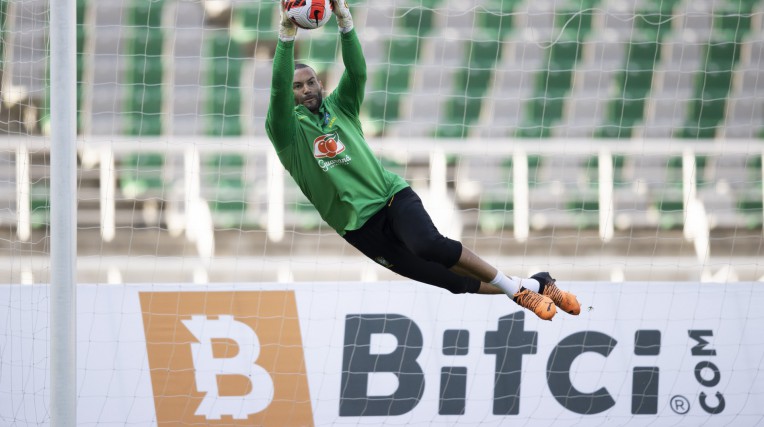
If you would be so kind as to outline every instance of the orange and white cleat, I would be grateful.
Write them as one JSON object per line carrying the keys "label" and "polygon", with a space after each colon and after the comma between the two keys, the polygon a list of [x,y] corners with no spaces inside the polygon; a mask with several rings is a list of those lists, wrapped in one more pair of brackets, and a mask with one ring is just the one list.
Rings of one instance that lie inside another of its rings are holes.
{"label": "orange and white cleat", "polygon": [[543,320],[551,320],[556,313],[555,303],[548,297],[529,290],[525,288],[521,288],[518,292],[513,295],[512,300],[519,305],[531,311]]}
{"label": "orange and white cleat", "polygon": [[535,273],[531,278],[532,278],[539,282],[541,286],[541,294],[551,299],[558,308],[572,315],[579,315],[581,307],[575,295],[569,292],[562,290],[556,286],[555,281],[548,272]]}

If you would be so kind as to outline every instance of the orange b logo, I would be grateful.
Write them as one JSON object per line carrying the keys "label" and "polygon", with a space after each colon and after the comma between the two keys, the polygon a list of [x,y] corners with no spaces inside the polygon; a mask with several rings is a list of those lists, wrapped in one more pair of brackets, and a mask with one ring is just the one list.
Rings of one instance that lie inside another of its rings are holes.
{"label": "orange b logo", "polygon": [[142,292],[140,298],[158,426],[202,425],[213,426],[257,425],[262,426],[314,426],[294,291],[224,291],[220,292]]}

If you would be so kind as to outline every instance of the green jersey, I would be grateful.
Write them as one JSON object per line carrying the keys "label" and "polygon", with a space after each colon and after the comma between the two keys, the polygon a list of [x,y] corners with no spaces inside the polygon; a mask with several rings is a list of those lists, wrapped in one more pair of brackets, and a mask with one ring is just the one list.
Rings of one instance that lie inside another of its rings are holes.
{"label": "green jersey", "polygon": [[340,35],[345,70],[335,91],[325,97],[316,115],[303,105],[296,105],[292,87],[294,72],[294,41],[278,42],[274,58],[270,104],[266,119],[266,130],[281,162],[324,220],[341,235],[348,231],[360,228],[372,216],[379,211],[394,194],[409,185],[402,178],[384,169],[367,144],[362,131],[359,113],[363,99],[366,79],[366,67],[360,43],[354,30]]}

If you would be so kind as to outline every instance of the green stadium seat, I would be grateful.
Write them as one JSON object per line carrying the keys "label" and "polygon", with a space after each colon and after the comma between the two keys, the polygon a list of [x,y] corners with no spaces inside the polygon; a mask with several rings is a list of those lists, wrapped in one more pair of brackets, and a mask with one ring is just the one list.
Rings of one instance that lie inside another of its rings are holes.
{"label": "green stadium seat", "polygon": [[458,71],[455,77],[455,92],[459,94],[476,97],[482,97],[487,91],[492,79],[492,70],[488,69],[466,68]]}
{"label": "green stadium seat", "polygon": [[573,69],[546,69],[537,73],[535,77],[534,90],[534,94],[539,97],[562,97],[567,95],[571,88],[573,73]]}
{"label": "green stadium seat", "polygon": [[638,69],[625,69],[616,76],[616,84],[620,94],[625,98],[638,99],[644,99],[651,90],[653,77],[653,71],[649,69],[648,70]]}
{"label": "green stadium seat", "polygon": [[593,229],[599,227],[599,200],[590,196],[582,194],[565,201],[565,211],[569,214],[573,216],[573,223],[576,228],[581,229]]}
{"label": "green stadium seat", "polygon": [[163,63],[161,57],[134,56],[128,58],[127,63],[128,67],[127,74],[127,83],[131,85],[139,85],[158,86],[162,84],[163,76]]}
{"label": "green stadium seat", "polygon": [[204,160],[205,166],[204,178],[207,184],[213,189],[209,199],[209,204],[215,225],[224,228],[240,228],[246,224],[245,215],[247,207],[246,182],[245,178],[246,162],[244,156],[237,154],[217,154]]}
{"label": "green stadium seat", "polygon": [[702,71],[698,72],[695,77],[693,98],[689,105],[688,112],[684,126],[675,133],[678,138],[693,139],[708,139],[713,138],[717,135],[718,127],[725,116],[727,101],[732,83],[733,71],[740,56],[740,42],[717,33],[713,37],[705,47],[701,56],[704,60]]}
{"label": "green stadium seat", "polygon": [[152,57],[158,57],[162,55],[164,39],[163,31],[161,28],[147,27],[132,27],[130,35],[127,40],[127,50],[126,54],[131,55],[140,55]]}
{"label": "green stadium seat", "polygon": [[121,171],[119,183],[121,191],[128,198],[138,198],[162,191],[164,182],[163,178],[164,156],[159,153],[147,153],[136,153],[127,155],[120,163],[119,170]]}
{"label": "green stadium seat", "polygon": [[438,124],[434,132],[435,138],[466,138],[470,130],[469,126],[477,121],[480,115],[483,100],[481,98],[457,95],[454,95],[445,100],[445,112],[442,123]]}
{"label": "green stadium seat", "polygon": [[727,98],[712,98],[710,99],[694,99],[689,103],[688,120],[694,123],[698,123],[711,126],[716,126],[724,119],[727,102]]}
{"label": "green stadium seat", "polygon": [[447,121],[447,124],[470,124],[476,122],[480,115],[482,104],[482,99],[478,97],[460,96],[452,96],[445,102],[445,117]]}
{"label": "green stadium seat", "polygon": [[482,7],[478,7],[475,11],[475,22],[477,27],[481,29],[488,39],[493,40],[503,40],[514,29],[517,6],[522,2],[519,0],[491,0],[484,3]]}
{"label": "green stadium seat", "polygon": [[632,138],[634,131],[633,127],[624,125],[617,121],[608,120],[603,124],[597,127],[594,132],[594,137],[598,138],[615,139],[628,139]]}
{"label": "green stadium seat", "polygon": [[667,230],[681,228],[684,223],[684,203],[680,195],[671,193],[664,198],[660,198],[651,202],[651,209],[655,210],[658,214],[658,224],[660,228]]}
{"label": "green stadium seat", "polygon": [[725,4],[719,5],[714,11],[712,24],[714,31],[725,34],[731,39],[739,41],[749,34],[752,28],[753,16],[753,7],[755,2],[737,1],[730,1]]}
{"label": "green stadium seat", "polygon": [[577,62],[581,56],[582,46],[579,40],[580,35],[574,30],[567,30],[562,32],[559,40],[552,44],[547,53],[547,67],[536,74],[533,93],[534,97],[525,103],[525,118],[515,133],[516,138],[546,138],[551,136],[551,128],[561,120],[563,112],[564,102],[571,88],[573,73]]}
{"label": "green stadium seat", "polygon": [[164,4],[164,0],[152,0],[150,1],[134,0],[127,6],[128,20],[131,24],[131,25],[157,28],[161,27],[161,21]]}
{"label": "green stadium seat", "polygon": [[306,63],[312,67],[320,74],[335,64],[339,47],[339,38],[334,34],[328,34],[307,38],[297,38],[296,54],[297,62],[301,62]]}
{"label": "green stadium seat", "polygon": [[471,68],[493,68],[495,64],[501,59],[502,45],[498,40],[470,40],[465,52],[467,58],[467,62]]}
{"label": "green stadium seat", "polygon": [[559,29],[565,29],[565,31],[575,31],[582,37],[586,37],[592,28],[592,20],[595,10],[583,1],[571,0],[568,2],[558,5],[555,10],[554,26]]}
{"label": "green stadium seat", "polygon": [[645,98],[617,98],[609,101],[607,108],[607,123],[618,124],[618,126],[631,128],[643,121],[644,117],[645,102]]}
{"label": "green stadium seat", "polygon": [[161,109],[163,101],[161,88],[164,73],[162,55],[164,36],[162,29],[158,27],[159,23],[157,16],[161,16],[161,1],[152,6],[133,4],[128,12],[128,16],[132,25],[130,34],[126,39],[125,51],[127,56],[126,84],[125,133],[136,136],[159,135],[162,131]]}
{"label": "green stadium seat", "polygon": [[48,226],[50,223],[50,192],[49,183],[46,181],[32,183],[30,190],[30,228],[37,229]]}
{"label": "green stadium seat", "polygon": [[382,135],[385,133],[388,123],[395,121],[399,118],[400,110],[401,95],[396,94],[383,91],[375,91],[367,94],[363,106],[370,121],[367,125],[371,127],[371,133],[375,135]]}
{"label": "green stadium seat", "polygon": [[214,115],[220,115],[224,117],[235,118],[237,119],[241,112],[241,107],[242,99],[241,92],[238,88],[230,87],[224,87],[226,88],[213,89],[207,113]]}
{"label": "green stadium seat", "polygon": [[439,124],[436,128],[433,135],[436,138],[468,138],[470,127],[463,124],[457,123],[447,123],[445,124]]}
{"label": "green stadium seat", "polygon": [[745,198],[737,201],[736,206],[738,214],[742,216],[745,226],[749,229],[758,229],[762,228],[764,214],[762,213],[763,207],[762,199],[752,198]]}
{"label": "green stadium seat", "polygon": [[674,21],[674,10],[680,0],[649,0],[640,3],[635,11],[634,20],[634,28],[651,34],[651,38],[660,41],[670,32]]}
{"label": "green stadium seat", "polygon": [[498,198],[486,197],[481,199],[479,206],[478,224],[482,232],[490,234],[512,226],[514,223],[514,203],[512,199],[508,197],[504,198]]}
{"label": "green stadium seat", "polygon": [[514,135],[516,138],[531,139],[545,139],[551,137],[551,125],[546,125],[539,122],[524,122],[516,129]]}
{"label": "green stadium seat", "polygon": [[242,100],[241,93],[241,74],[244,61],[244,50],[239,42],[231,39],[227,32],[217,32],[206,47],[206,57],[208,61],[206,93],[205,116],[205,134],[211,136],[237,136],[242,134],[241,113]]}
{"label": "green stadium seat", "polygon": [[741,49],[740,42],[733,39],[728,39],[726,34],[717,35],[721,38],[712,39],[705,47],[701,57],[705,59],[704,70],[707,72],[712,72],[731,71],[739,59]]}
{"label": "green stadium seat", "polygon": [[652,71],[655,69],[655,64],[659,61],[661,52],[659,40],[643,33],[639,36],[636,36],[629,42],[626,57],[625,69],[629,70]]}
{"label": "green stadium seat", "polygon": [[528,101],[526,105],[526,119],[525,124],[529,124],[533,127],[540,126],[544,128],[550,128],[558,123],[562,117],[565,98],[561,97],[546,97],[544,98],[534,98]]}
{"label": "green stadium seat", "polygon": [[561,33],[560,39],[551,45],[547,58],[547,65],[550,70],[572,70],[581,57],[583,49],[580,39],[580,35],[574,30],[567,30]]}
{"label": "green stadium seat", "polygon": [[387,55],[387,59],[389,63],[397,65],[407,65],[416,63],[419,58],[421,43],[419,38],[415,36],[410,36],[394,36],[386,41]]}
{"label": "green stadium seat", "polygon": [[411,80],[411,67],[407,65],[390,65],[379,68],[375,73],[374,80],[374,89],[383,90],[392,93],[400,94],[409,92],[409,88]]}
{"label": "green stadium seat", "polygon": [[412,8],[407,7],[396,10],[396,16],[400,16],[396,25],[401,29],[418,37],[424,37],[429,35],[434,27],[435,13],[435,9],[423,5]]}
{"label": "green stadium seat", "polygon": [[233,6],[231,20],[231,24],[229,28],[231,38],[240,44],[251,43],[264,38],[269,40],[274,39],[277,35],[274,25],[274,17],[277,12],[278,2],[257,2],[237,3]]}
{"label": "green stadium seat", "polygon": [[761,188],[763,183],[762,182],[762,155],[756,155],[749,158],[746,162],[746,170],[748,174],[749,178],[749,182],[753,184],[755,188]]}

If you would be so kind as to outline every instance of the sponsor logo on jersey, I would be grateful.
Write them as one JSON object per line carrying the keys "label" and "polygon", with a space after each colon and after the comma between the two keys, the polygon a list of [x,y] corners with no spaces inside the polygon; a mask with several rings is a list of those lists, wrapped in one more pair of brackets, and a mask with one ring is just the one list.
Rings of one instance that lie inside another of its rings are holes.
{"label": "sponsor logo on jersey", "polygon": [[314,140],[314,157],[318,159],[323,158],[334,158],[337,154],[341,153],[345,150],[345,146],[340,140],[336,132],[331,134],[327,134],[320,136]]}
{"label": "sponsor logo on jersey", "polygon": [[234,425],[281,426],[314,426],[294,291],[243,291],[238,292],[142,292],[140,298],[157,420],[158,426],[183,425],[227,426]]}

